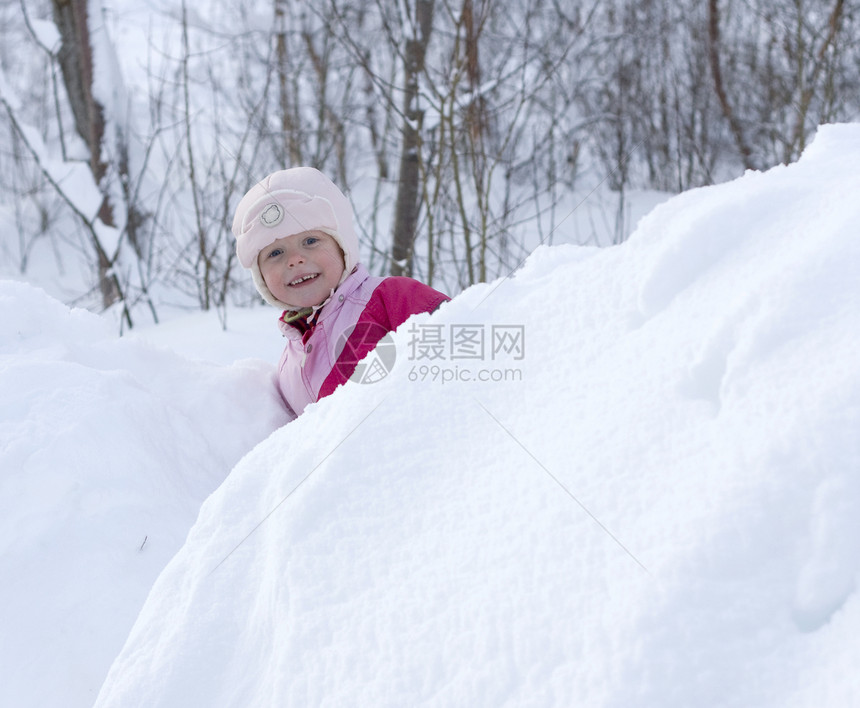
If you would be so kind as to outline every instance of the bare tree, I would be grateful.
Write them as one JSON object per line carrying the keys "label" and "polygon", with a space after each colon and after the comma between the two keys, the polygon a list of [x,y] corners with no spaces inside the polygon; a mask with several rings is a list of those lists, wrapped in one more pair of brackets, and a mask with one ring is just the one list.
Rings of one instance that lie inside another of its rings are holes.
{"label": "bare tree", "polygon": [[[860,108],[860,11],[846,0],[614,0],[493,2],[489,0],[361,0],[213,2],[203,11],[181,2],[152,14],[147,80],[130,87],[126,105],[141,123],[132,127],[112,94],[125,90],[121,82],[105,83],[103,21],[122,21],[118,15],[87,17],[99,0],[52,0],[38,8],[53,15],[63,38],[61,53],[20,51],[29,2],[0,1],[0,66],[24,102],[6,105],[0,127],[0,181],[20,227],[0,247],[24,268],[50,250],[84,261],[98,284],[78,300],[104,306],[121,301],[129,312],[144,302],[152,285],[180,301],[225,311],[226,304],[260,301],[244,274],[237,273],[229,224],[238,195],[266,174],[291,164],[311,164],[328,173],[354,198],[365,261],[374,273],[412,274],[451,292],[513,270],[536,244],[558,240],[607,243],[625,238],[628,195],[635,187],[675,191],[732,177],[751,164],[761,168],[797,157],[820,122],[855,118]],[[84,146],[99,208],[80,210],[55,178],[58,154],[68,165]],[[569,229],[566,219],[579,202],[574,191],[616,201],[616,223],[600,227],[608,241]]]}
{"label": "bare tree", "polygon": [[[799,95],[796,104],[796,120],[787,140],[783,161],[787,163],[799,155],[805,147],[812,103],[817,93],[824,91],[831,94],[834,84],[834,70],[836,65],[831,56],[836,53],[843,26],[845,11],[845,0],[835,0],[828,16],[823,36],[817,39],[817,47],[814,42],[805,47],[800,39],[799,54],[806,59],[797,62],[797,82],[799,89]],[[833,99],[831,95],[825,97],[825,104]]]}

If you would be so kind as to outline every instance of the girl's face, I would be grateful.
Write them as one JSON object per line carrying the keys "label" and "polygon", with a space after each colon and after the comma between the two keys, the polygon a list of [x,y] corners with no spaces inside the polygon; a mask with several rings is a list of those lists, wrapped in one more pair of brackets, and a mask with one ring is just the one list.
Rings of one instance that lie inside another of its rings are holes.
{"label": "girl's face", "polygon": [[333,237],[321,231],[308,231],[278,239],[263,249],[258,256],[258,264],[265,283],[271,292],[277,299],[298,309],[319,305],[327,299],[331,292],[339,283],[344,270],[344,261],[342,251]]}

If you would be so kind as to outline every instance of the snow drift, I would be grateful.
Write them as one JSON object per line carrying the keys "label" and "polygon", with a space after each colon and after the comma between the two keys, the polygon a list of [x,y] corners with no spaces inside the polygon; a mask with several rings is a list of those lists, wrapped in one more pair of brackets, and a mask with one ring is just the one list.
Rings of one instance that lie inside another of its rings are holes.
{"label": "snow drift", "polygon": [[82,310],[71,310],[30,285],[0,281],[0,575],[3,579],[0,589],[0,704],[5,708],[91,706],[113,658],[119,652],[152,583],[181,545],[202,503],[245,452],[288,419],[272,386],[271,365],[249,359],[230,367],[188,361],[167,350],[114,336],[105,320]]}
{"label": "snow drift", "polygon": [[[96,706],[370,706],[839,706],[860,704],[860,680],[855,669],[860,610],[856,589],[860,552],[860,277],[860,205],[860,126],[825,126],[798,163],[673,198],[644,218],[628,244],[605,250],[559,247],[539,249],[512,279],[472,288],[434,315],[414,318],[396,334],[398,360],[388,378],[373,385],[350,384],[256,446],[205,503],[184,546],[159,577],[99,696]],[[421,348],[467,325],[490,340],[492,326],[522,326],[525,348],[503,370],[520,371],[522,379],[478,372],[499,370],[499,361],[453,359],[454,348]]]}
{"label": "snow drift", "polygon": [[[271,367],[248,361],[226,367],[186,359],[138,341],[113,339],[96,317],[67,309],[27,286],[2,283],[0,462],[3,594],[2,706],[258,706],[674,706],[839,707],[860,704],[856,662],[860,557],[860,204],[860,125],[825,126],[798,163],[680,195],[654,210],[624,245],[606,250],[565,246],[538,249],[515,277],[471,288],[433,315],[416,316],[395,335],[397,362],[378,384],[350,383],[285,427],[271,384]],[[96,701],[93,691],[112,656],[116,657]]]}

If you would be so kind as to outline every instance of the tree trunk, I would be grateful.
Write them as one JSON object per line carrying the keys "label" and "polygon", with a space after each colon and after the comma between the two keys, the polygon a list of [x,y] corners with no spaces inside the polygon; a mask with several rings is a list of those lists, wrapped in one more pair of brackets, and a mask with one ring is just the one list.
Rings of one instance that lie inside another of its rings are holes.
{"label": "tree trunk", "polygon": [[[105,225],[113,227],[115,223],[111,204],[104,187],[103,180],[108,168],[102,160],[102,148],[105,131],[104,110],[93,94],[93,55],[88,20],[88,0],[52,0],[54,19],[62,39],[62,46],[57,54],[75,122],[76,130],[87,146],[90,154],[90,168],[96,184],[102,189],[103,199],[97,216]],[[121,292],[116,279],[111,272],[112,261],[97,242],[95,246],[100,288],[104,307],[108,307],[121,299]]]}
{"label": "tree trunk", "polygon": [[720,45],[718,0],[708,0],[709,58],[714,81],[715,90],[723,113],[728,122],[745,169],[754,169],[752,157],[752,150],[747,142],[741,125],[729,101],[724,85],[720,61]]}
{"label": "tree trunk", "polygon": [[[106,165],[100,158],[105,129],[103,110],[93,93],[93,56],[88,23],[88,0],[53,0],[54,19],[62,38],[62,46],[57,54],[75,122],[76,131],[88,146],[90,153],[90,169],[98,185],[106,174]],[[106,225],[114,225],[109,203],[106,198],[99,216]]]}
{"label": "tree trunk", "polygon": [[403,139],[400,159],[399,180],[393,228],[392,253],[390,271],[392,275],[411,276],[420,200],[420,146],[423,112],[418,104],[419,88],[419,78],[424,69],[425,57],[432,29],[434,0],[415,0],[415,22],[412,35],[406,42],[404,60]]}
{"label": "tree trunk", "polygon": [[280,116],[281,122],[280,128],[283,136],[285,157],[284,166],[297,166],[303,164],[299,127],[295,119],[298,115],[291,96],[293,89],[291,82],[292,69],[288,44],[287,30],[289,21],[287,4],[286,0],[275,0],[275,37],[276,67],[278,83]]}

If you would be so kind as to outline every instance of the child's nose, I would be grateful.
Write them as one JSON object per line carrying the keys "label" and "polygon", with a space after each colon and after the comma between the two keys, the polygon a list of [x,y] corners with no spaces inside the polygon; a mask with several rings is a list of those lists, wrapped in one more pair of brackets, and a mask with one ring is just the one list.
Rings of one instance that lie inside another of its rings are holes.
{"label": "child's nose", "polygon": [[303,257],[301,253],[297,251],[293,251],[293,252],[289,254],[288,262],[290,266],[295,266],[300,264],[304,262]]}

